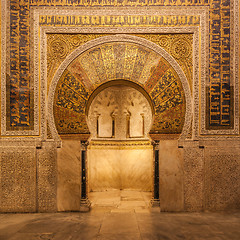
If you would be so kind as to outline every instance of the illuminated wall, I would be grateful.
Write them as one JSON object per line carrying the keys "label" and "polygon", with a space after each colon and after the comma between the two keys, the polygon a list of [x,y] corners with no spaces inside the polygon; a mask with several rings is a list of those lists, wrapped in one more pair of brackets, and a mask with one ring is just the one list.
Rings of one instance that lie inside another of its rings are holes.
{"label": "illuminated wall", "polygon": [[[58,189],[71,189],[70,185],[63,185],[68,174],[64,162],[69,153],[69,141],[75,141],[76,151],[80,148],[80,140],[89,138],[89,131],[86,120],[86,112],[96,90],[104,84],[109,84],[115,80],[127,81],[146,92],[152,105],[154,116],[154,120],[150,133],[151,138],[160,142],[160,190],[163,196],[170,196],[168,200],[160,199],[166,210],[172,210],[168,202],[174,202],[179,198],[168,193],[170,185],[163,185],[167,182],[175,189],[180,189],[181,201],[178,209],[193,211],[205,209],[227,209],[239,207],[239,174],[240,170],[239,117],[239,6],[238,0],[181,0],[133,1],[38,0],[5,1],[1,0],[1,95],[0,170],[0,211],[5,212],[66,210],[64,203],[57,202]],[[71,172],[76,168],[77,156],[69,161]],[[169,170],[173,177],[171,182],[166,174]],[[74,198],[70,190],[69,199]],[[170,158],[170,150],[174,153]],[[170,163],[167,159],[175,159]]]}

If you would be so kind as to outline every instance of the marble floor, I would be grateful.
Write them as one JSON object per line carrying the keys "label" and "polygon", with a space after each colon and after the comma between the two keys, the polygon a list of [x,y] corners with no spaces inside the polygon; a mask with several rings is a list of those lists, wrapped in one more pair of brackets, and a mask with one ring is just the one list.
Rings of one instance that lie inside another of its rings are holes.
{"label": "marble floor", "polygon": [[148,210],[148,203],[151,196],[150,193],[127,191],[113,191],[115,192],[91,193],[90,197],[93,207],[89,213],[70,212],[35,214],[0,214],[0,240],[38,240],[42,239],[49,240],[113,240],[117,239],[122,240],[165,240],[169,239],[210,240],[240,240],[240,212],[224,212],[212,213],[208,212],[200,213],[175,213],[153,212]]}
{"label": "marble floor", "polygon": [[93,212],[94,211],[100,211],[121,212],[149,212],[149,204],[152,196],[152,192],[144,192],[129,190],[108,190],[110,191],[98,192],[90,192],[89,194],[89,198],[91,202]]}

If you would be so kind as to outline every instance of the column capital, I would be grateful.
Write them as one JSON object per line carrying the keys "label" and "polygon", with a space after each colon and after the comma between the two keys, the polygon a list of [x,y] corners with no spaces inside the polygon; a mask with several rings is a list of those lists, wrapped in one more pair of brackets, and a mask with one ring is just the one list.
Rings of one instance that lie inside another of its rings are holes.
{"label": "column capital", "polygon": [[88,145],[89,145],[89,141],[87,140],[81,140],[81,144],[82,150],[86,150]]}
{"label": "column capital", "polygon": [[158,140],[152,140],[151,145],[152,143],[153,148],[156,149],[159,145],[160,141]]}

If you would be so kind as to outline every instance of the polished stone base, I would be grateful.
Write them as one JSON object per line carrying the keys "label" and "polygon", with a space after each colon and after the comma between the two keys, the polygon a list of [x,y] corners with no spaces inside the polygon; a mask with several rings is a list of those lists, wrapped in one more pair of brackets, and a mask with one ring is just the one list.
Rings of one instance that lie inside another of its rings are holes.
{"label": "polished stone base", "polygon": [[90,203],[89,199],[81,199],[80,204],[80,212],[89,212],[91,208],[91,201]]}
{"label": "polished stone base", "polygon": [[158,199],[151,199],[149,206],[151,212],[160,212],[161,211],[160,204],[160,200]]}
{"label": "polished stone base", "polygon": [[99,141],[100,142],[91,142],[87,151],[88,157],[88,168],[89,172],[88,176],[89,188],[90,191],[103,191],[107,189],[128,189],[144,191],[151,191],[152,185],[153,152],[151,144],[149,141],[140,141],[130,142],[132,141],[108,143],[109,145]]}

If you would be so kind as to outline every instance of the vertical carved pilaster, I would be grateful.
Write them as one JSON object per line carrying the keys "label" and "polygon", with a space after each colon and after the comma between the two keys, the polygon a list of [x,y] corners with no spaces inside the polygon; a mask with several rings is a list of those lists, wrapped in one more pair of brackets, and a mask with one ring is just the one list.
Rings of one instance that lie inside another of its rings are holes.
{"label": "vertical carved pilaster", "polygon": [[56,212],[57,210],[57,151],[56,144],[55,142],[51,140],[46,140],[48,141],[42,143],[42,148],[37,150],[37,157],[38,155],[37,164],[37,211],[40,212]]}
{"label": "vertical carved pilaster", "polygon": [[81,193],[80,208],[80,212],[86,212],[90,211],[90,208],[91,204],[88,198],[87,183],[87,148],[88,142],[84,141],[81,141]]}
{"label": "vertical carved pilaster", "polygon": [[154,173],[153,182],[153,194],[150,204],[151,208],[155,208],[159,210],[160,212],[160,206],[159,189],[159,141],[154,141],[152,142],[153,148],[153,175]]}

